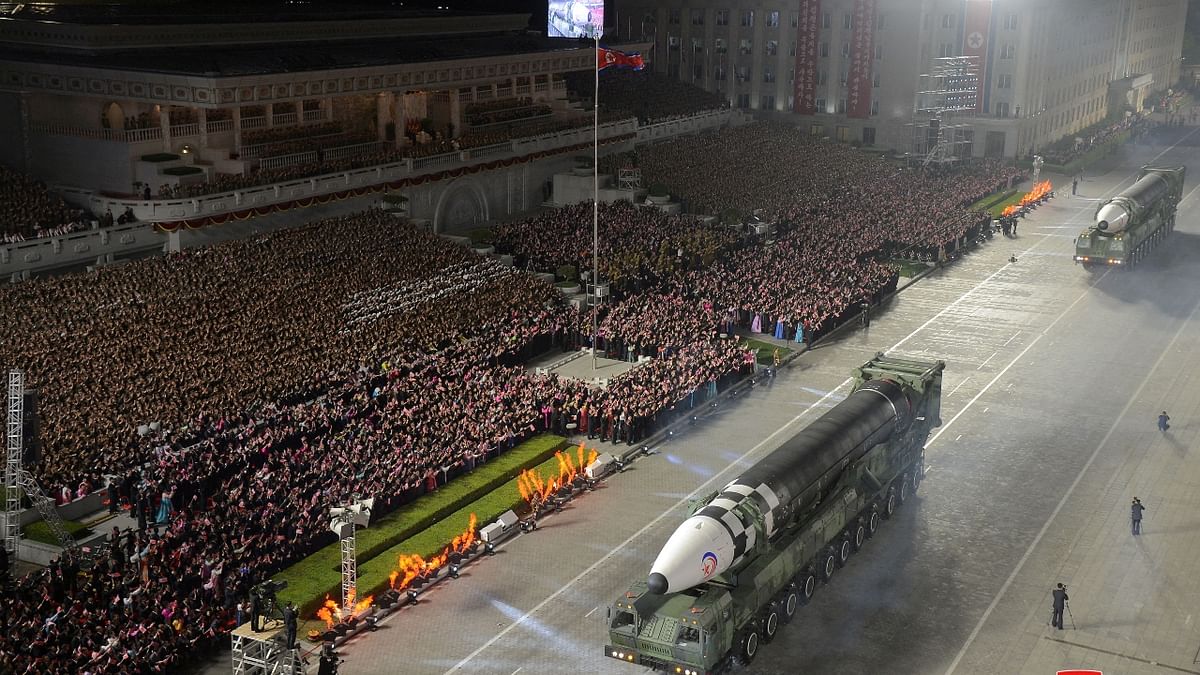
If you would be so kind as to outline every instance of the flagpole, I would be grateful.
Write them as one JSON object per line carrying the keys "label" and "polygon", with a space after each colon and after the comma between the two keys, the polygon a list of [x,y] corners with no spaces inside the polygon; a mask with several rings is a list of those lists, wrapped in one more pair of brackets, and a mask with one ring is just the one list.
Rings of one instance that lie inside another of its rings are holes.
{"label": "flagpole", "polygon": [[593,334],[592,345],[592,359],[593,371],[597,370],[598,318],[598,289],[600,278],[598,263],[598,121],[599,95],[599,33],[593,26],[593,34],[595,42],[595,84],[593,104],[593,234],[592,311]]}

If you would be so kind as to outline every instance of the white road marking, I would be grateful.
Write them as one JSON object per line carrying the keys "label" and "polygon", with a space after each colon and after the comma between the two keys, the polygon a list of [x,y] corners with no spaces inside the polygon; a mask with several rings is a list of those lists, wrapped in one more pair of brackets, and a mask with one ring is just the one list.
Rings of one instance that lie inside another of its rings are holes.
{"label": "white road marking", "polygon": [[952,397],[962,385],[966,383],[970,378],[969,376],[966,378],[953,388],[950,393],[945,397],[948,398]]}
{"label": "white road marking", "polygon": [[599,607],[595,607],[586,614],[585,613],[585,618],[587,618],[591,616]]}
{"label": "white road marking", "polygon": [[987,608],[970,634],[944,675],[952,675],[981,631],[984,625],[1012,584],[1021,570],[1045,535],[1083,477],[1110,439],[1165,358],[1172,350],[1179,337],[1192,321],[1200,307],[1198,302],[1176,332],[1167,346],[1160,354],[1139,385],[1092,454],[1081,469],[1023,555]]}
{"label": "white road marking", "polygon": [[511,675],[516,675],[523,669],[523,665],[522,667],[519,667],[510,674]]}
{"label": "white road marking", "polygon": [[1015,332],[1013,336],[1008,339],[1004,344],[1005,347],[1021,334],[1021,330],[1019,330]]}
{"label": "white road marking", "polygon": [[962,439],[962,434],[961,434],[957,436],[955,440],[956,442]]}
{"label": "white road marking", "polygon": [[998,352],[993,352],[993,354],[989,357],[977,367],[977,370],[980,370],[997,355]]}

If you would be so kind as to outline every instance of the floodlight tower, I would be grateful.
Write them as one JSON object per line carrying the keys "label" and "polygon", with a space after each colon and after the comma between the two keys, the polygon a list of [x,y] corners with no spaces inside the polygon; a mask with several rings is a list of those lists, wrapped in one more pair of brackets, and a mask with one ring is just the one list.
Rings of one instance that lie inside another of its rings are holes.
{"label": "floodlight tower", "polygon": [[329,529],[338,535],[341,547],[342,607],[344,616],[349,616],[353,609],[354,599],[357,595],[356,542],[356,531],[358,527],[366,528],[369,524],[374,499],[355,496],[347,506],[331,508],[330,513],[332,519]]}
{"label": "floodlight tower", "polygon": [[54,502],[45,495],[33,475],[23,468],[23,427],[25,411],[24,405],[25,391],[23,370],[13,368],[8,371],[7,386],[6,462],[4,478],[5,508],[3,533],[5,549],[16,557],[20,543],[20,517],[22,493],[28,498],[56,537],[63,549],[75,549],[78,544],[67,530],[56,509]]}

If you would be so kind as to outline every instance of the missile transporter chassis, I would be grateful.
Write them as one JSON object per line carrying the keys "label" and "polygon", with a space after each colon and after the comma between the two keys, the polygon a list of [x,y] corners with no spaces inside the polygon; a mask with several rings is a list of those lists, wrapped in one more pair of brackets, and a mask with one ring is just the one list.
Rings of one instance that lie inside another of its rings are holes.
{"label": "missile transporter chassis", "polygon": [[[687,675],[709,675],[722,672],[735,663],[747,666],[813,596],[820,584],[828,583],[856,552],[865,547],[882,523],[914,495],[922,481],[924,445],[932,428],[940,425],[940,400],[943,363],[891,358],[880,354],[856,371],[853,393],[805,430],[811,429],[832,415],[866,385],[883,381],[903,389],[912,406],[904,428],[898,425],[888,441],[872,445],[857,457],[839,462],[823,475],[815,502],[791,512],[787,522],[778,526],[773,537],[760,537],[749,562],[680,593],[651,594],[646,581],[637,581],[608,608],[609,643],[604,648],[604,656],[658,670]],[[699,512],[717,496],[716,492],[691,503],[691,514]]]}

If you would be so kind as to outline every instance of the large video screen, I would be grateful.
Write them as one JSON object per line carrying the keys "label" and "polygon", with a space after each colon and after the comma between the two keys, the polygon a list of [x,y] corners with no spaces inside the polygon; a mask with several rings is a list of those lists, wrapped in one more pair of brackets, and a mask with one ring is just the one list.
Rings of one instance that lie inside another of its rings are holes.
{"label": "large video screen", "polygon": [[550,0],[548,4],[548,36],[553,37],[564,37],[568,38],[591,37],[594,30],[596,35],[602,34],[604,23],[604,0]]}

